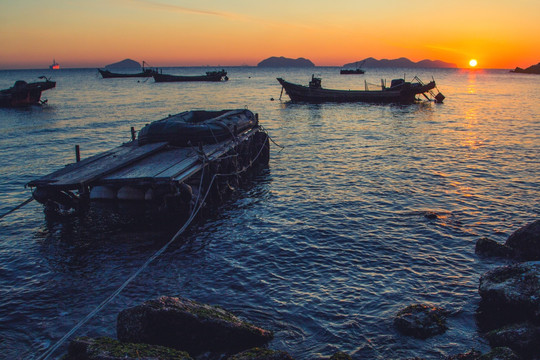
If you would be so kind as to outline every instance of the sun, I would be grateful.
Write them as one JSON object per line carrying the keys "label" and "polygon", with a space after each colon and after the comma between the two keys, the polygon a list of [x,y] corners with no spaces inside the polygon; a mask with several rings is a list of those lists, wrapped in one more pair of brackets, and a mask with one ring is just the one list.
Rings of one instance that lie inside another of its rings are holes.
{"label": "sun", "polygon": [[471,59],[469,62],[469,66],[472,67],[476,67],[477,65],[477,60],[475,59]]}

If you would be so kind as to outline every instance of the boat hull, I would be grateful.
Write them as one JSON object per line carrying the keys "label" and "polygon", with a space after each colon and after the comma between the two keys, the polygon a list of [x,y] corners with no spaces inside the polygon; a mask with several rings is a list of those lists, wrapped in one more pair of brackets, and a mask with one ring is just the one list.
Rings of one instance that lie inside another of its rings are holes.
{"label": "boat hull", "polygon": [[223,71],[218,71],[216,72],[209,72],[205,75],[188,76],[184,76],[163,74],[154,74],[153,77],[156,82],[182,82],[199,81],[218,82],[224,80],[228,80],[227,76],[227,72]]}
{"label": "boat hull", "polygon": [[142,72],[138,73],[114,73],[108,70],[98,69],[99,73],[101,74],[103,78],[124,78],[145,77],[151,77],[156,74],[158,74],[156,70],[147,69]]}
{"label": "boat hull", "polygon": [[13,87],[0,91],[0,107],[22,107],[40,104],[41,92],[56,87],[56,82],[47,80],[42,82],[28,83],[24,81],[17,81]]}
{"label": "boat hull", "polygon": [[319,88],[314,88],[291,83],[286,81],[281,78],[277,79],[293,102],[299,102],[317,103],[328,102],[359,102],[382,103],[412,103],[416,101],[416,95],[427,92],[436,86],[434,81],[424,85],[407,83],[395,90],[391,88],[383,90],[375,91],[347,90],[338,90]]}
{"label": "boat hull", "polygon": [[360,74],[364,74],[365,72],[364,70],[358,69],[351,70],[349,69],[342,69],[341,71],[340,69],[340,74],[351,75]]}

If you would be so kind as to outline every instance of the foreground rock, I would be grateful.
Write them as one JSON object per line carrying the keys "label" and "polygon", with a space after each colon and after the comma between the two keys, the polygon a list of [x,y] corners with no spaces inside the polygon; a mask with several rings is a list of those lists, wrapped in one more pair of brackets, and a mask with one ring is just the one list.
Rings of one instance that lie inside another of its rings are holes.
{"label": "foreground rock", "polygon": [[505,244],[507,246],[513,249],[517,258],[523,261],[533,261],[540,260],[540,220],[537,220],[519,229],[509,236]]}
{"label": "foreground rock", "polygon": [[143,359],[148,360],[191,360],[192,358],[185,352],[180,351],[160,346],[155,346],[144,344],[123,343],[113,339],[105,337],[95,338],[82,337],[74,339],[69,345],[67,355],[62,359],[67,360],[139,360]]}
{"label": "foreground rock", "polygon": [[504,347],[493,348],[489,353],[482,354],[474,349],[466,353],[448,356],[444,360],[518,360],[520,359],[511,349]]}
{"label": "foreground rock", "polygon": [[499,267],[485,273],[480,279],[479,288],[479,292],[482,299],[481,310],[485,317],[495,320],[504,317],[506,322],[516,322],[526,319],[533,319],[540,320],[540,262],[526,262],[524,263]]}
{"label": "foreground rock", "polygon": [[416,305],[411,305],[400,311],[398,313],[393,323],[400,332],[406,335],[422,339],[424,339],[435,335],[444,333],[447,329],[446,320],[447,311],[441,308],[423,304]]}
{"label": "foreground rock", "polygon": [[486,337],[492,347],[507,347],[518,353],[521,357],[530,358],[540,355],[540,327],[527,322],[525,323],[515,324],[500,329],[494,330],[486,334]]}
{"label": "foreground rock", "polygon": [[295,360],[286,352],[282,351],[278,351],[262,348],[256,348],[250,349],[230,357],[226,360]]}
{"label": "foreground rock", "polygon": [[223,353],[232,354],[255,347],[263,345],[273,338],[272,333],[241,320],[231,313],[221,308],[192,301],[184,298],[163,296],[155,300],[149,300],[138,306],[124,310],[118,315],[117,326],[117,336],[120,341],[160,345],[186,351],[193,356],[205,352]]}
{"label": "foreground rock", "polygon": [[486,238],[482,238],[477,241],[475,251],[476,254],[482,256],[491,256],[507,258],[514,258],[520,261],[533,261],[540,260],[540,220],[537,220],[525,226],[524,226],[511,234],[504,244],[500,244],[493,240]]}

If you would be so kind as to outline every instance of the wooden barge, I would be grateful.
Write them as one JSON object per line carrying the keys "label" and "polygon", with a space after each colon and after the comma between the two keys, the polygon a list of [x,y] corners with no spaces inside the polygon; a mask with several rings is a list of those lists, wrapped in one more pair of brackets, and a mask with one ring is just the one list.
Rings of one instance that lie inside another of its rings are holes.
{"label": "wooden barge", "polygon": [[[145,126],[136,137],[132,128],[132,141],[115,148],[68,165],[64,168],[29,182],[27,186],[33,188],[33,197],[48,209],[67,211],[83,209],[92,201],[142,202],[153,205],[157,210],[189,212],[210,193],[221,197],[221,192],[233,189],[243,173],[250,169],[267,165],[269,160],[269,146],[268,135],[259,125],[257,115],[246,109],[214,111],[190,111],[170,116]],[[185,139],[176,142],[174,130],[179,134],[186,133],[186,129],[198,135],[193,142]],[[211,137],[203,137],[205,129],[210,133]],[[218,134],[216,127],[221,127],[222,133]],[[155,130],[165,130],[161,135]]]}

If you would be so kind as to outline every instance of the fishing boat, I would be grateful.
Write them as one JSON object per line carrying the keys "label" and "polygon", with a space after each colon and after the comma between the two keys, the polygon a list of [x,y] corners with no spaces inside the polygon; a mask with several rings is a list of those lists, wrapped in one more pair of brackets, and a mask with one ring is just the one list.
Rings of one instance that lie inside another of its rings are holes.
{"label": "fishing boat", "polygon": [[138,204],[159,211],[177,211],[189,213],[194,203],[209,201],[199,194],[212,193],[219,198],[222,192],[232,191],[241,174],[268,164],[269,156],[269,137],[258,123],[258,116],[246,108],[214,111],[185,111],[148,124],[140,130],[138,136],[132,127],[132,141],[82,160],[76,145],[76,162],[26,184],[33,189],[33,198],[44,205],[45,209],[61,213],[82,210],[93,202],[105,202]]}
{"label": "fishing boat", "polygon": [[213,82],[226,81],[228,80],[227,73],[224,69],[217,71],[209,71],[204,75],[187,76],[187,75],[182,76],[178,75],[158,74],[154,74],[153,76],[156,82],[177,82],[200,81],[208,81]]}
{"label": "fishing boat", "polygon": [[56,63],[55,59],[53,59],[53,63],[48,67],[52,70],[56,70],[60,69],[60,65],[57,63]]}
{"label": "fishing boat", "polygon": [[365,71],[361,69],[361,67],[365,61],[366,60],[362,61],[360,65],[359,66],[357,62],[356,64],[356,68],[354,69],[342,69],[340,70],[340,74],[346,74],[350,75],[359,74],[364,74],[365,72]]}
{"label": "fishing boat", "polygon": [[98,69],[99,73],[101,74],[103,78],[123,78],[144,77],[151,77],[154,75],[159,73],[157,69],[155,68],[151,68],[145,67],[145,62],[143,61],[142,71],[137,73],[114,73],[107,69]]}
{"label": "fishing boat", "polygon": [[300,85],[288,82],[281,78],[277,78],[278,82],[282,85],[282,94],[284,89],[292,101],[297,102],[319,103],[324,102],[362,102],[385,103],[412,103],[417,101],[416,96],[421,94],[429,100],[431,95],[435,102],[442,102],[445,98],[441,93],[435,94],[432,90],[436,88],[436,84],[434,80],[425,84],[417,77],[413,78],[413,82],[407,82],[403,79],[393,79],[389,88],[385,86],[385,82],[381,79],[381,90],[368,90],[366,85],[366,90],[338,90],[321,88],[321,79],[313,76],[308,86]]}
{"label": "fishing boat", "polygon": [[51,81],[44,76],[38,78],[46,80],[31,83],[21,80],[16,81],[13,87],[6,89],[0,91],[0,107],[21,107],[41,104],[45,102],[41,100],[41,92],[56,87],[56,81]]}

